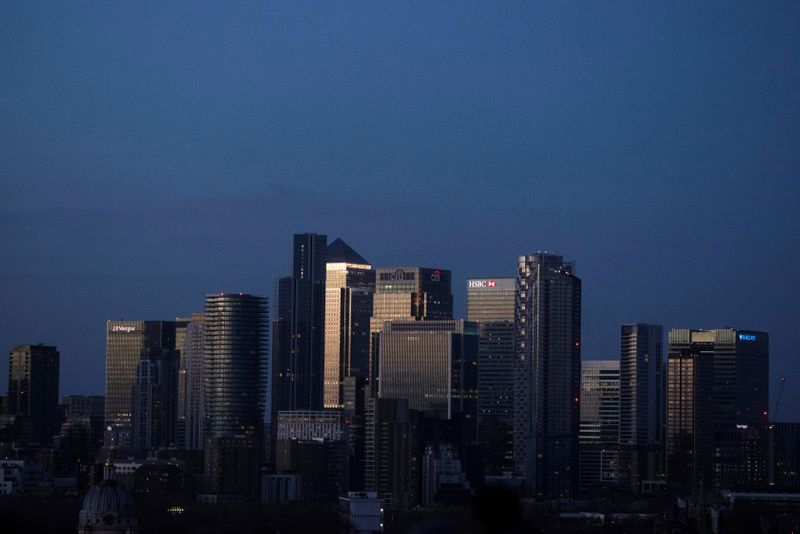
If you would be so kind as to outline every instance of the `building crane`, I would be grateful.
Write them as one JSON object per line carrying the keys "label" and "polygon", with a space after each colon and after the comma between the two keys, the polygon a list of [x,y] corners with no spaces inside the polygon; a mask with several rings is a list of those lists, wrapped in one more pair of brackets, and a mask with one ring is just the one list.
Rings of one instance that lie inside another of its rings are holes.
{"label": "building crane", "polygon": [[772,421],[776,423],[779,408],[786,380],[785,377],[781,377],[780,384],[777,397],[772,415]]}

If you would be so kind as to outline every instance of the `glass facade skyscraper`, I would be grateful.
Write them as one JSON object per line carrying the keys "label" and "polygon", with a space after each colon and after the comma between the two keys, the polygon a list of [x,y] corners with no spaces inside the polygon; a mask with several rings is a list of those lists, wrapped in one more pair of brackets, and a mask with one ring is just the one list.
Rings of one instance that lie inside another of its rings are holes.
{"label": "glass facade skyscraper", "polygon": [[527,493],[538,498],[571,496],[576,493],[578,481],[578,442],[581,357],[581,280],[575,276],[573,265],[565,262],[561,256],[543,253],[519,257],[518,270],[519,291],[517,304],[518,366],[514,405],[514,455],[518,471],[524,475]]}
{"label": "glass facade skyscraper", "polygon": [[385,321],[393,320],[416,321],[439,320],[448,320],[453,318],[453,302],[450,270],[416,267],[404,267],[402,268],[378,268],[376,275],[376,286],[373,302],[373,314],[370,320],[370,337],[369,390],[372,395],[377,394],[378,365],[380,337],[380,333]]}
{"label": "glass facade skyscraper", "polygon": [[582,364],[581,375],[580,420],[579,436],[580,448],[580,465],[579,486],[584,489],[601,486],[615,486],[620,483],[619,454],[618,448],[620,424],[620,360],[584,360]]}
{"label": "glass facade skyscraper", "polygon": [[478,361],[478,418],[479,440],[483,456],[485,474],[498,475],[514,471],[513,452],[513,397],[516,362],[516,335],[515,316],[517,293],[517,278],[475,278],[467,281],[467,297],[468,320],[478,323],[479,338]]}
{"label": "glass facade skyscraper", "polygon": [[459,414],[470,420],[475,428],[477,411],[477,375],[478,333],[476,324],[463,320],[437,321],[386,321],[381,332],[380,341],[379,396],[383,398],[400,398],[409,400],[409,408],[442,419],[450,419]]}
{"label": "glass facade skyscraper", "polygon": [[206,296],[204,317],[205,333],[204,353],[205,413],[206,420],[205,429],[207,437],[232,437],[243,436],[260,438],[262,434],[266,391],[268,332],[268,300],[264,297],[242,294],[215,294]]}
{"label": "glass facade skyscraper", "polygon": [[375,273],[369,263],[341,239],[337,239],[328,246],[326,266],[324,360],[324,408],[343,408],[345,403],[345,380],[351,378],[362,382],[367,378],[369,359],[369,327],[373,309],[373,298],[375,287]]}
{"label": "glass facade skyscraper", "polygon": [[702,488],[718,488],[725,481],[728,464],[736,461],[738,444],[727,439],[737,427],[758,425],[767,422],[768,406],[769,341],[767,332],[727,328],[712,330],[672,329],[669,334],[667,393],[667,476],[669,485],[697,491]]}
{"label": "glass facade skyscraper", "polygon": [[664,456],[663,445],[665,421],[665,386],[666,382],[663,345],[663,329],[661,325],[638,323],[621,325],[620,380],[620,435],[619,439],[623,454],[621,458],[623,478],[629,482],[634,491],[638,491],[643,480],[664,480]]}
{"label": "glass facade skyscraper", "polygon": [[273,350],[273,414],[279,410],[318,410],[323,408],[324,376],[325,282],[326,278],[327,236],[313,233],[294,234],[293,247],[293,268],[291,277],[281,278],[278,283],[278,301]]}
{"label": "glass facade skyscraper", "polygon": [[175,321],[107,321],[106,387],[105,422],[107,429],[106,444],[121,447],[130,447],[132,443],[133,399],[133,390],[136,380],[136,371],[140,360],[149,358],[153,355],[161,355],[162,350],[175,350]]}

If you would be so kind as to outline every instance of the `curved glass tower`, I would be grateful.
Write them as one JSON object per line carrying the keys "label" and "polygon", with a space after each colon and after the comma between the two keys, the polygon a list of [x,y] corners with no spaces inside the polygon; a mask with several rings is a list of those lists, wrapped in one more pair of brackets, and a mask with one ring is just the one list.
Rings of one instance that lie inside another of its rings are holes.
{"label": "curved glass tower", "polygon": [[268,298],[244,294],[216,294],[205,298],[204,386],[205,393],[206,437],[261,437],[265,410],[268,336]]}

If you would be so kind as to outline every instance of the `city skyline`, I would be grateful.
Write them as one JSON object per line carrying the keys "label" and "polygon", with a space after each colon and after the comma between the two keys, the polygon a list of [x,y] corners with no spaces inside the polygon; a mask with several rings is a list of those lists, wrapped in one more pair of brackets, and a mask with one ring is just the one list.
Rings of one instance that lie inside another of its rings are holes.
{"label": "city skyline", "polygon": [[771,7],[717,1],[698,5],[489,5],[361,6],[196,5],[11,5],[0,19],[0,61],[6,74],[0,87],[0,238],[5,260],[0,267],[0,294],[12,305],[0,308],[0,346],[42,342],[60,347],[64,393],[102,392],[103,323],[123,317],[171,320],[202,309],[204,294],[233,291],[274,297],[274,279],[290,272],[290,234],[309,230],[344,239],[375,266],[427,265],[452,270],[456,317],[466,317],[465,281],[472,276],[514,277],[516,256],[547,249],[574,259],[585,285],[582,332],[584,357],[604,359],[617,353],[619,325],[646,321],[669,328],[741,325],[771,332],[771,390],[787,377],[781,417],[800,418],[800,374],[792,337],[800,288],[790,270],[799,263],[800,193],[800,73],[795,60],[800,47],[794,2],[775,2]]}
{"label": "city skyline", "polygon": [[[493,277],[500,279],[504,277],[492,274],[491,276],[485,275],[478,275],[463,278],[463,284],[456,286],[457,277],[453,282],[454,318],[467,318],[467,294],[470,279],[489,279]],[[775,403],[780,379],[791,375],[793,369],[789,366],[782,367],[780,371],[773,369],[775,362],[774,348],[770,360],[770,368],[769,393],[770,397],[769,406],[771,410]],[[77,394],[103,394],[106,386],[104,373],[100,383],[91,389],[86,389],[84,380],[80,382],[81,386],[72,386],[77,389],[65,388],[64,377],[69,371],[62,362],[60,390],[62,396]],[[784,391],[778,421],[792,421],[800,419],[800,407],[794,409],[791,400],[793,393],[789,391]],[[172,322],[181,321],[180,317],[203,310],[202,301],[209,295],[221,294],[227,292],[220,291],[200,296],[201,303],[196,310],[180,310],[170,316],[146,319],[134,319],[138,321]],[[596,351],[592,351],[587,355],[582,355],[582,359],[587,361],[608,359],[610,357],[619,358],[619,348],[618,346],[608,354],[601,354]],[[276,305],[278,280],[282,277],[276,274],[271,292],[258,293],[249,292],[258,295],[267,296],[270,302],[270,314]],[[706,329],[737,327],[744,323],[709,323],[691,327]],[[26,343],[34,345],[42,343],[62,347],[61,342],[50,340],[18,340],[15,344]],[[673,328],[691,328],[683,324],[672,325],[664,323],[664,341],[666,345],[666,332]],[[8,369],[0,366],[0,380],[6,385]],[[395,267],[383,266],[379,264],[373,264],[373,270],[394,270]],[[105,352],[107,348],[103,343],[103,360],[100,365],[103,373],[107,372],[105,365]],[[585,311],[581,321],[585,323],[592,319],[585,317]],[[585,351],[585,343],[582,342],[581,350]],[[106,323],[117,322],[107,318]],[[768,331],[768,329],[755,328],[760,331]],[[497,273],[498,270],[490,270],[489,273]],[[637,322],[639,319],[632,319],[628,322]],[[59,348],[62,352],[62,361],[64,361],[63,349]],[[618,329],[623,323],[616,326],[618,337]],[[657,316],[652,322],[658,322]],[[131,319],[122,319],[118,321],[127,321]],[[270,349],[270,359],[272,356],[272,349]],[[412,264],[410,262],[402,263],[400,264]],[[436,262],[432,265],[441,265]],[[777,374],[777,379],[773,379]],[[287,254],[291,253],[290,249]]]}

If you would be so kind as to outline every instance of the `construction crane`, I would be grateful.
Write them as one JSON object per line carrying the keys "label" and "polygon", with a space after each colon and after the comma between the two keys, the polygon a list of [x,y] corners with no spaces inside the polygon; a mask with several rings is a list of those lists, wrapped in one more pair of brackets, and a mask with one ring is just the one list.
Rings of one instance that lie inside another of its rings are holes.
{"label": "construction crane", "polygon": [[777,421],[778,412],[786,380],[785,377],[781,377],[780,382],[778,393],[773,412],[772,413],[772,421],[775,422]]}

